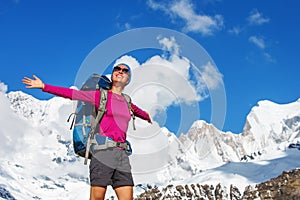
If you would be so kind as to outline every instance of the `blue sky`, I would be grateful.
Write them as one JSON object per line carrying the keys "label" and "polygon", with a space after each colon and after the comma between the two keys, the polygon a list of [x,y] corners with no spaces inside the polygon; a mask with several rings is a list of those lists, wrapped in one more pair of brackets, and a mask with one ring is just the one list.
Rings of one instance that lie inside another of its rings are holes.
{"label": "blue sky", "polygon": [[[0,37],[0,61],[1,69],[0,82],[8,86],[8,92],[20,90],[33,95],[41,99],[47,99],[53,96],[34,90],[26,90],[21,82],[22,77],[35,74],[42,78],[45,82],[69,87],[74,84],[77,71],[88,54],[100,43],[108,38],[127,30],[144,27],[160,27],[182,32],[202,45],[214,61],[219,71],[223,76],[223,80],[226,93],[226,116],[223,130],[238,133],[242,131],[247,115],[251,109],[260,100],[268,99],[277,103],[288,103],[299,99],[300,72],[298,59],[300,42],[298,36],[300,35],[299,24],[300,15],[298,11],[300,3],[296,1],[234,1],[210,0],[198,1],[194,0],[160,1],[125,0],[121,1],[91,1],[49,0],[41,1],[5,0],[0,2],[0,24],[1,28]],[[209,99],[201,102],[201,114],[200,119],[210,121]],[[170,109],[167,117],[171,118],[174,111]],[[172,123],[167,124],[172,131]],[[141,58],[145,59],[141,53]]]}

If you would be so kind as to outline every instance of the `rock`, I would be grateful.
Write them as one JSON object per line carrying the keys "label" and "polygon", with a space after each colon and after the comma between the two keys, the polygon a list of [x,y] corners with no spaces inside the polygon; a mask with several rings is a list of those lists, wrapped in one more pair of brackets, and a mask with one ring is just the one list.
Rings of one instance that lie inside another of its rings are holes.
{"label": "rock", "polygon": [[289,172],[284,172],[279,176],[268,181],[258,184],[254,186],[250,185],[246,187],[242,195],[238,188],[234,185],[230,185],[229,194],[227,193],[227,189],[220,184],[217,184],[216,186],[204,184],[204,185],[196,184],[184,185],[186,186],[179,185],[175,186],[171,185],[159,189],[158,187],[148,190],[141,194],[136,197],[135,200],[175,200],[179,199],[198,200],[202,200],[206,199],[211,200],[246,200],[262,199],[275,200],[279,199],[298,200],[300,199],[300,169],[296,169]]}
{"label": "rock", "polygon": [[0,186],[0,196],[1,200],[3,197],[3,199],[12,200],[16,200],[11,194],[9,191],[4,188]]}
{"label": "rock", "polygon": [[300,198],[300,169],[296,169],[289,172],[284,172],[279,176],[268,181],[258,184],[253,188],[247,187],[244,192],[242,200],[243,199],[251,199],[255,198],[268,199],[280,199],[299,200]]}

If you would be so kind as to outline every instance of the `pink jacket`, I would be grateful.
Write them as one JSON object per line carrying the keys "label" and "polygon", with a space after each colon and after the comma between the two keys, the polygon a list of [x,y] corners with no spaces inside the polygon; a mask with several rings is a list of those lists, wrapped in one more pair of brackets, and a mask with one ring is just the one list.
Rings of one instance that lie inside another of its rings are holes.
{"label": "pink jacket", "polygon": [[[106,107],[107,111],[104,115],[100,123],[100,132],[105,135],[111,138],[117,142],[125,142],[126,138],[126,134],[131,117],[126,100],[122,95],[115,94],[110,91],[108,93],[108,99]],[[49,85],[45,83],[43,91],[59,96],[73,100],[78,100],[88,102],[94,104],[96,109],[99,107],[100,97],[100,90],[90,91],[84,91],[67,88]],[[134,115],[142,119],[146,120],[150,120],[149,114],[138,107],[132,103],[131,106],[133,110]]]}

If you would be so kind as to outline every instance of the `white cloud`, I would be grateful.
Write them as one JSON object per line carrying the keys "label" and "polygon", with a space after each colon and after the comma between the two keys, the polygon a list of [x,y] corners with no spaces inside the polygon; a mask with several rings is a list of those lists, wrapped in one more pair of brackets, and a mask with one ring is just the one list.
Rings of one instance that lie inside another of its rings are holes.
{"label": "white cloud", "polygon": [[211,62],[208,62],[203,68],[202,76],[204,81],[208,88],[209,89],[216,89],[222,82],[223,75],[213,66]]}
{"label": "white cloud", "polygon": [[269,53],[265,53],[264,54],[263,53],[265,60],[271,63],[275,63],[276,61]]}
{"label": "white cloud", "polygon": [[148,59],[145,63],[139,64],[133,57],[127,56],[122,57],[120,60],[135,63],[134,66],[132,81],[126,88],[125,92],[130,95],[135,103],[144,109],[149,111],[152,117],[160,113],[164,113],[169,106],[183,103],[188,105],[202,100],[208,97],[208,93],[207,90],[216,89],[222,82],[222,76],[214,66],[209,62],[204,66],[197,67],[195,71],[194,65],[186,58],[178,56],[180,49],[175,39],[171,37],[172,38],[161,38],[158,42],[164,47],[161,49],[171,50],[171,55],[168,57],[156,55]]}
{"label": "white cloud", "polygon": [[[133,76],[132,83],[127,86],[127,90],[132,97],[135,102],[142,107],[147,110],[155,113],[149,113],[153,116],[155,115],[160,111],[156,108],[160,108],[164,109],[173,104],[177,104],[181,102],[185,102],[187,103],[198,100],[197,93],[194,88],[189,81],[188,72],[190,64],[189,64],[188,60],[179,58],[178,56],[172,56],[169,61],[163,57],[157,55],[152,57],[138,68],[133,71]],[[153,106],[155,108],[153,111]]]}
{"label": "white cloud", "polygon": [[158,37],[157,39],[158,39],[160,45],[162,45],[162,50],[167,51],[174,55],[179,55],[179,46],[176,42],[175,38],[174,37],[168,38],[162,38]]}
{"label": "white cloud", "polygon": [[270,54],[265,51],[266,49],[266,45],[264,39],[260,37],[255,36],[251,36],[250,38],[249,36],[249,42],[253,43],[256,46],[261,49],[262,49],[262,55],[261,55],[264,59],[267,62],[272,63],[276,63],[276,59]]}
{"label": "white cloud", "polygon": [[232,34],[239,35],[242,31],[243,30],[239,27],[233,27],[233,28],[228,30],[228,32]]}
{"label": "white cloud", "polygon": [[127,23],[122,23],[118,22],[117,24],[116,22],[116,27],[119,29],[124,30],[128,30],[132,29],[132,25],[130,23],[126,22]]}
{"label": "white cloud", "polygon": [[251,36],[250,38],[249,36],[249,41],[254,44],[258,47],[262,49],[265,49],[266,45],[265,47],[265,42],[263,38],[255,36]]}
{"label": "white cloud", "polygon": [[185,27],[182,29],[187,32],[193,32],[200,33],[203,35],[210,35],[214,34],[214,32],[222,28],[224,23],[223,21],[223,17],[220,15],[210,16],[202,14],[197,14],[194,7],[190,1],[186,0],[172,1],[168,3],[161,3],[163,2],[158,3],[152,0],[148,0],[148,3],[147,1],[149,7],[155,10],[161,10],[166,14],[170,16],[173,19],[179,18],[185,21]]}
{"label": "white cloud", "polygon": [[2,82],[0,82],[0,93],[6,93],[8,88],[7,85],[6,85]]}
{"label": "white cloud", "polygon": [[263,17],[262,13],[259,12],[255,9],[251,11],[250,14],[247,19],[249,23],[249,24],[254,25],[261,25],[265,23],[267,23],[271,20],[269,18]]}
{"label": "white cloud", "polygon": [[126,30],[128,30],[132,28],[131,23],[130,25],[127,21],[127,23],[124,24],[126,25],[124,25]]}

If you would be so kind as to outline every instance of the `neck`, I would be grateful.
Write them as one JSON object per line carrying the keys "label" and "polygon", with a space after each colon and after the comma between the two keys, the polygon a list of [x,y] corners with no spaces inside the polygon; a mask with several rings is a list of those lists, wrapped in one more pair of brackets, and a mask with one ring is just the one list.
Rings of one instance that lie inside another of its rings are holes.
{"label": "neck", "polygon": [[124,89],[124,87],[120,86],[115,86],[113,85],[111,89],[112,92],[116,94],[120,94],[121,95]]}

